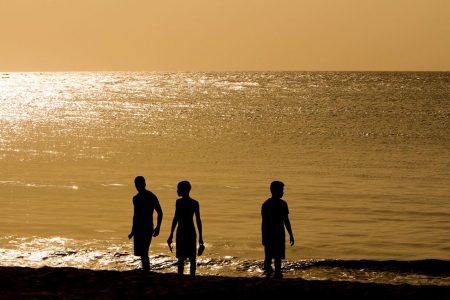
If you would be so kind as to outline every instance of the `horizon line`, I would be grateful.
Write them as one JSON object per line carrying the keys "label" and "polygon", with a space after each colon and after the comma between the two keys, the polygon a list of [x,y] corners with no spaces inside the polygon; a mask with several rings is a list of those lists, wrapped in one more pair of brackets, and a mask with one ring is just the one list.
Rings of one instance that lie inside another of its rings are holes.
{"label": "horizon line", "polygon": [[446,70],[269,70],[271,69],[265,70],[104,70],[100,69],[98,70],[35,70],[31,71],[19,70],[12,71],[4,70],[0,70],[0,73],[4,74],[15,73],[89,73],[93,72],[104,73],[126,73],[130,72],[141,73],[240,73],[238,72],[247,73],[263,73],[267,72],[280,73],[308,72],[337,72],[347,73],[367,72],[392,73],[396,72],[401,73],[443,73],[450,72],[450,69]]}

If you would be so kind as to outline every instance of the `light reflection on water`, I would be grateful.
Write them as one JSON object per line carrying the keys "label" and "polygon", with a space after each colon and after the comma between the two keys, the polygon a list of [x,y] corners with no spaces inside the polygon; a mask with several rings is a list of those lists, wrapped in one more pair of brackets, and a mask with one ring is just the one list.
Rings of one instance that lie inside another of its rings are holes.
{"label": "light reflection on water", "polygon": [[[60,237],[44,238],[21,238],[10,236],[1,240],[4,248],[0,248],[0,266],[44,267],[42,266],[86,268],[96,270],[130,270],[140,268],[140,258],[133,255],[129,243],[117,243],[117,241],[80,241]],[[450,273],[437,270],[427,274],[426,270],[413,272],[404,266],[400,268],[391,266],[405,263],[399,262],[380,261],[366,262],[366,267],[344,267],[353,262],[317,260],[304,260],[296,262],[287,260],[283,265],[284,274],[286,278],[302,278],[308,280],[327,280],[369,282],[380,283],[426,285],[450,285]],[[246,277],[263,277],[263,262],[228,256],[211,258],[206,255],[197,258],[198,275],[220,275]],[[151,267],[153,271],[165,273],[176,273],[176,258],[172,255],[159,253],[151,255]],[[449,261],[441,263],[449,265]],[[336,267],[336,262],[341,265]],[[377,264],[377,269],[372,265]],[[207,249],[212,245],[206,245]]]}
{"label": "light reflection on water", "polygon": [[[193,185],[193,197],[200,201],[209,258],[213,260],[228,256],[237,257],[251,266],[240,273],[259,272],[255,265],[263,258],[260,237],[260,206],[267,196],[270,180],[279,179],[286,183],[286,196],[297,245],[287,250],[287,258],[293,261],[316,259],[358,259],[405,260],[433,258],[449,260],[450,179],[449,125],[450,73],[354,73],[350,72],[236,73],[88,73],[12,73],[0,79],[0,227],[4,236],[14,235],[13,242],[21,237],[36,236],[44,238],[60,236],[67,240],[64,246],[52,241],[51,252],[34,251],[34,244],[25,243],[26,248],[2,247],[11,251],[22,251],[19,256],[29,257],[33,251],[35,264],[47,256],[44,263],[93,264],[98,250],[104,258],[101,264],[107,266],[115,260],[114,253],[131,253],[131,244],[125,239],[131,224],[131,197],[135,192],[132,181],[139,173],[149,178],[149,188],[158,195],[165,214],[161,236],[163,241],[167,237],[176,199],[176,182],[187,178]],[[68,246],[80,255],[55,256],[53,251],[64,251]],[[165,257],[165,245],[157,241],[153,250]],[[135,267],[136,261],[129,255],[128,261],[111,265]],[[111,242],[121,250],[109,250],[106,245]],[[225,270],[228,264],[210,267]]]}

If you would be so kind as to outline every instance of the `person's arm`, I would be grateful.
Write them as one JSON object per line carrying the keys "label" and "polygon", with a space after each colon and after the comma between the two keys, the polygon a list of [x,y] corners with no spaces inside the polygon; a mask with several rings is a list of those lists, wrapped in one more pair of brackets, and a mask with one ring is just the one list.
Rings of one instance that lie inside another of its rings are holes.
{"label": "person's arm", "polygon": [[178,220],[177,205],[175,211],[175,212],[172,223],[171,227],[171,231],[168,239],[167,242],[170,248],[173,240],[173,234],[175,229],[177,225]]}
{"label": "person's arm", "polygon": [[196,210],[193,212],[195,212],[196,220],[199,236],[199,244],[202,245],[204,244],[202,234],[202,223],[200,215],[200,210],[199,205],[200,204],[196,205]]}
{"label": "person's arm", "polygon": [[287,230],[289,234],[290,238],[290,245],[293,246],[294,244],[294,238],[291,227],[290,221],[288,215],[286,215],[285,218],[284,222]]}
{"label": "person's arm", "polygon": [[[132,227],[130,234],[129,232],[128,238],[131,239],[134,235],[134,231],[135,215],[133,210],[133,214]],[[134,205],[134,198],[133,200],[133,207]]]}
{"label": "person's arm", "polygon": [[161,225],[163,216],[163,213],[159,202],[157,198],[156,199],[156,204],[155,209],[157,213],[157,224],[153,232],[153,236],[155,237],[159,235]]}
{"label": "person's arm", "polygon": [[262,220],[261,225],[262,243],[263,246],[265,246],[266,242],[266,236],[267,230],[265,220],[265,213],[264,204],[261,209],[261,214]]}

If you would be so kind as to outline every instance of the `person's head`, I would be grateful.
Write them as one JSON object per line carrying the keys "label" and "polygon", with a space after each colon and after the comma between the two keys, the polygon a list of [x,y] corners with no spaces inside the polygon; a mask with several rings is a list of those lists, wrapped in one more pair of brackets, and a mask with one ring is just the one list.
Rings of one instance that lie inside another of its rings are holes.
{"label": "person's head", "polygon": [[284,192],[284,183],[280,181],[273,181],[270,186],[270,190],[273,198],[280,198],[283,196]]}
{"label": "person's head", "polygon": [[137,176],[134,181],[135,182],[135,186],[138,191],[141,191],[145,190],[146,185],[145,178],[142,176]]}
{"label": "person's head", "polygon": [[177,190],[177,194],[182,197],[187,196],[189,196],[189,193],[191,189],[191,184],[187,181],[182,181],[178,183]]}

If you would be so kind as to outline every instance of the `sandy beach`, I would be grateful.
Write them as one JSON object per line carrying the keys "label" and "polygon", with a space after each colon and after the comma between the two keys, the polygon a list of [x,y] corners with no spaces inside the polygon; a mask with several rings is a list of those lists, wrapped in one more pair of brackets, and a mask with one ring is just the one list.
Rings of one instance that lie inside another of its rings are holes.
{"label": "sandy beach", "polygon": [[154,272],[144,273],[138,270],[134,271],[99,271],[71,268],[48,268],[0,267],[0,299],[157,299],[165,299],[183,296],[192,299],[276,299],[286,298],[307,299],[311,298],[372,299],[450,299],[450,286],[417,286],[328,281],[309,281],[298,279],[289,279],[277,280],[261,278],[245,278],[210,276],[199,276],[195,278],[185,277],[180,278],[175,274],[163,274]]}

